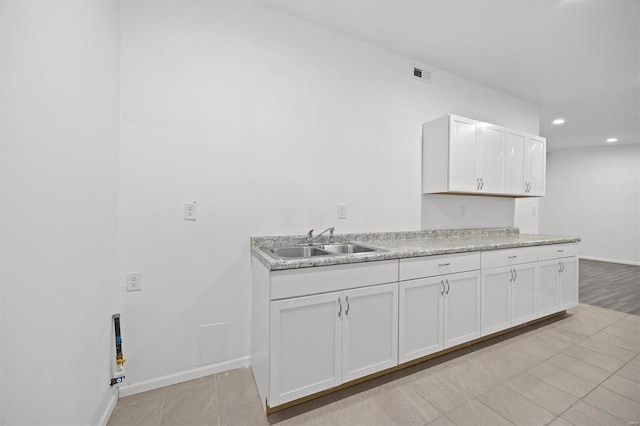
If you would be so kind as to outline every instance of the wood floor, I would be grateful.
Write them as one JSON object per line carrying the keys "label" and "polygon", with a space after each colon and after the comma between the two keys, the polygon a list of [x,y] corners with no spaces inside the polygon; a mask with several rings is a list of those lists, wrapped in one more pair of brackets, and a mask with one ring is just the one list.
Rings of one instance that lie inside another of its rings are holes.
{"label": "wood floor", "polygon": [[581,259],[579,263],[579,302],[640,316],[640,266],[636,266]]}

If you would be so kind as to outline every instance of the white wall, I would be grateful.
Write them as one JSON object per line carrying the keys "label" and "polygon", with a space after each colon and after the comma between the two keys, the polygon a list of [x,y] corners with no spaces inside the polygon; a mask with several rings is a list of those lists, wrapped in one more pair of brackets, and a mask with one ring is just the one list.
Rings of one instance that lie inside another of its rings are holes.
{"label": "white wall", "polygon": [[0,71],[0,199],[2,252],[0,258],[0,318],[2,323],[0,377],[2,384],[0,424],[12,425],[19,424],[96,424],[113,398],[108,384],[113,356],[111,320],[116,304],[118,70],[118,5],[115,0],[85,1],[41,1],[5,0],[0,5],[0,41],[2,45],[2,67]]}
{"label": "white wall", "polygon": [[598,259],[640,264],[640,145],[610,145],[598,147],[566,149],[550,152],[547,157],[547,193],[541,204],[541,233],[581,236],[582,240],[580,251],[581,256]]}
{"label": "white wall", "polygon": [[[243,0],[153,2],[130,0],[121,4],[121,110],[119,283],[127,356],[129,392],[140,390],[159,377],[191,370],[198,366],[198,327],[206,324],[229,323],[229,335],[208,343],[227,346],[226,360],[241,359],[249,354],[250,278],[249,235],[294,234],[335,225],[338,232],[409,230],[439,227],[438,218],[423,218],[421,186],[421,123],[450,112],[537,133],[538,107],[444,72],[433,69],[433,85],[411,79],[409,71],[413,61]],[[143,291],[127,294],[123,287],[127,271],[143,272]],[[198,202],[198,220],[192,223],[182,219],[184,201]],[[347,203],[348,219],[336,220],[336,204]],[[475,217],[480,224],[493,225],[492,212]],[[513,224],[513,201],[502,209]],[[480,201],[468,200],[471,211]]]}

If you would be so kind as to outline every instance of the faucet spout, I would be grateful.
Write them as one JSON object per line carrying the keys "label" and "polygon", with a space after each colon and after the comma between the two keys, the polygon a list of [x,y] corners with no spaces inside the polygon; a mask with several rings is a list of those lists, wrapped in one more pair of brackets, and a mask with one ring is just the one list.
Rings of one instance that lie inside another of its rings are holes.
{"label": "faucet spout", "polygon": [[330,232],[329,243],[333,243],[333,236],[335,228],[334,227],[330,227],[315,236],[313,234],[314,229],[312,229],[307,233],[306,237],[297,244],[298,245],[308,246],[316,244],[314,241],[319,237],[326,233],[326,232]]}
{"label": "faucet spout", "polygon": [[329,242],[332,243],[333,243],[333,236],[335,229],[335,227],[330,227],[328,228],[317,235],[316,236],[315,238],[317,238],[326,233],[326,232],[330,232]]}

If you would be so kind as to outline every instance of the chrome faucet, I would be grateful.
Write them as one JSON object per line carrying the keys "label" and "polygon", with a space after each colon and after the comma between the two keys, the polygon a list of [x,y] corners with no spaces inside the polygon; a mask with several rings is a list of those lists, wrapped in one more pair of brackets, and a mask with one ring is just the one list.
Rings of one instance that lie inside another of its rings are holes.
{"label": "chrome faucet", "polygon": [[300,245],[312,245],[314,244],[314,240],[318,238],[327,232],[330,232],[329,243],[333,243],[333,239],[334,235],[335,227],[330,227],[315,236],[313,234],[314,229],[311,229],[307,234],[306,238],[298,243]]}

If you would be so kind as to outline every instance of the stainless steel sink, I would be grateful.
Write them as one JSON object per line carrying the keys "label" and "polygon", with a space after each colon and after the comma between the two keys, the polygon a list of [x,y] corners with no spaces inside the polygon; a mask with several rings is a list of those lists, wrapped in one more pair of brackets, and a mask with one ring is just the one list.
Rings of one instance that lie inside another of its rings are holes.
{"label": "stainless steel sink", "polygon": [[341,254],[349,254],[368,253],[375,252],[380,250],[375,248],[353,243],[346,243],[344,244],[331,244],[322,246],[322,249],[328,251],[332,253]]}
{"label": "stainless steel sink", "polygon": [[273,257],[282,259],[301,258],[322,256],[326,256],[330,254],[329,252],[322,249],[318,247],[313,247],[307,246],[301,247],[295,246],[297,247],[263,247],[262,249]]}
{"label": "stainless steel sink", "polygon": [[353,255],[387,251],[377,248],[355,243],[343,243],[339,244],[330,244],[315,246],[268,247],[261,247],[262,250],[272,257],[279,259],[294,259],[309,258],[321,256],[336,255]]}

